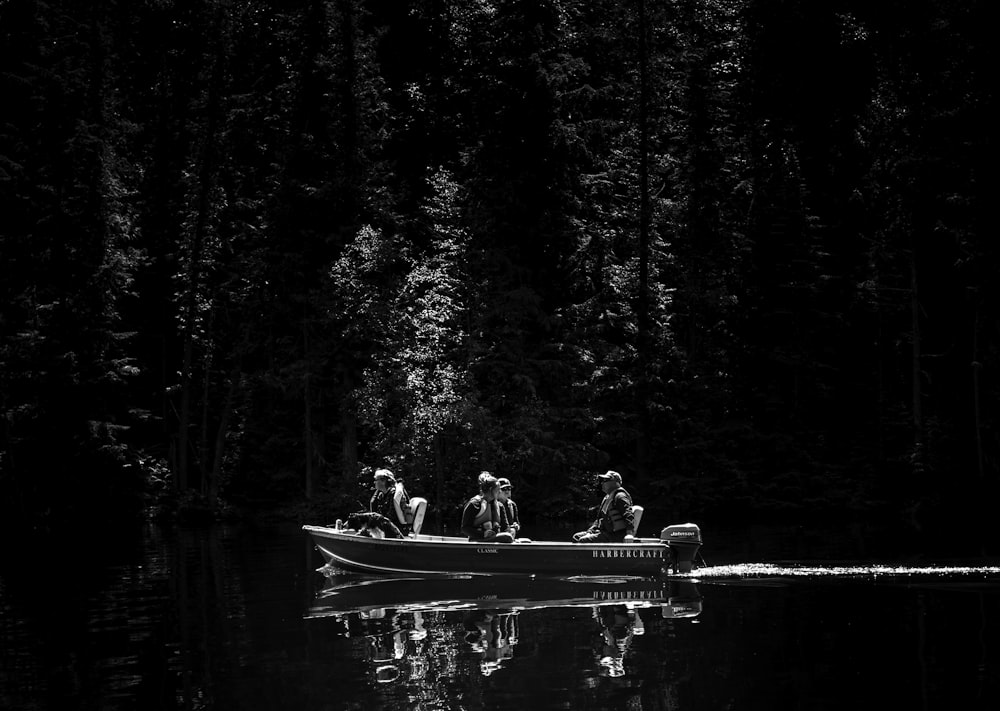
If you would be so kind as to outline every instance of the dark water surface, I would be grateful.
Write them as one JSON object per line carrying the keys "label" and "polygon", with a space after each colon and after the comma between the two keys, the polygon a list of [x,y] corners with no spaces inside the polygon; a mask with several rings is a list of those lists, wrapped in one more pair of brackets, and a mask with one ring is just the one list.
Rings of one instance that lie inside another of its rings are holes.
{"label": "dark water surface", "polygon": [[31,555],[4,554],[0,579],[0,709],[620,709],[650,711],[709,709],[1000,709],[1000,556],[955,539],[956,551],[858,527],[826,531],[770,527],[704,532],[707,567],[690,579],[664,581],[428,580],[402,581],[317,572],[323,561],[297,526],[167,530],[149,526],[121,539],[63,540]]}

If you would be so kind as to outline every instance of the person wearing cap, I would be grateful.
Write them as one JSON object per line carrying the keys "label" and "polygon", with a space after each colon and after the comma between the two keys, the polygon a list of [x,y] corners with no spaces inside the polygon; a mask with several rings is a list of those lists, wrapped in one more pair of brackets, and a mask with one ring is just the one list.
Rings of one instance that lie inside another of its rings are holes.
{"label": "person wearing cap", "polygon": [[605,495],[599,509],[599,516],[588,529],[574,534],[573,540],[580,543],[623,542],[633,540],[635,531],[632,500],[630,494],[623,488],[621,475],[617,471],[610,470],[598,476],[602,490]]}
{"label": "person wearing cap", "polygon": [[498,479],[499,490],[498,495],[498,503],[503,525],[505,525],[512,537],[517,538],[520,527],[519,515],[517,505],[511,497],[512,486],[509,479],[502,477]]}
{"label": "person wearing cap", "polygon": [[376,470],[374,476],[375,490],[370,502],[370,510],[384,516],[394,523],[405,536],[410,531],[410,524],[406,515],[409,508],[409,497],[401,481],[397,481],[393,472],[388,469],[382,468]]}
{"label": "person wearing cap", "polygon": [[372,512],[377,513],[391,519],[390,515],[392,511],[392,496],[389,492],[390,481],[394,487],[395,479],[393,473],[387,469],[376,469],[373,478],[375,489],[370,500],[369,509]]}
{"label": "person wearing cap", "polygon": [[480,493],[474,496],[466,502],[463,511],[461,527],[462,533],[468,537],[470,541],[486,541],[500,543],[513,541],[513,537],[506,529],[497,502],[499,487],[497,479],[488,472],[482,472],[478,480]]}

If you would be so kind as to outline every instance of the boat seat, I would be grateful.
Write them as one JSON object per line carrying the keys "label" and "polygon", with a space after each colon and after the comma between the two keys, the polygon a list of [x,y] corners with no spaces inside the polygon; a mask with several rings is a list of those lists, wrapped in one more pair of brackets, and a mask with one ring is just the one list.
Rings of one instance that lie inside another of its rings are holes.
{"label": "boat seat", "polygon": [[420,497],[411,497],[409,503],[408,518],[412,519],[412,531],[414,536],[419,535],[425,517],[427,505],[427,499]]}
{"label": "boat seat", "polygon": [[644,507],[640,505],[633,505],[633,514],[634,534],[637,538],[638,536],[639,525],[644,511]]}

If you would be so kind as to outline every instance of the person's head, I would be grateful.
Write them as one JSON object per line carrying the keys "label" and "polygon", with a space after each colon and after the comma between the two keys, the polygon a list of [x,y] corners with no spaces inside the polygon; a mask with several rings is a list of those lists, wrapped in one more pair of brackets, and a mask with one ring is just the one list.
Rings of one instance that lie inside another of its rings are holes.
{"label": "person's head", "polygon": [[498,480],[487,472],[485,472],[479,476],[479,485],[480,493],[488,500],[492,500],[496,498],[499,487],[498,486]]}
{"label": "person's head", "polygon": [[374,482],[377,489],[381,491],[385,491],[390,488],[394,487],[395,483],[395,476],[391,470],[382,468],[383,469],[377,469],[374,474]]}
{"label": "person's head", "polygon": [[622,482],[621,475],[617,472],[609,469],[606,473],[597,476],[602,489],[607,494],[609,494],[621,486]]}
{"label": "person's head", "polygon": [[498,479],[498,497],[500,501],[506,501],[510,498],[512,487],[509,479],[502,477]]}

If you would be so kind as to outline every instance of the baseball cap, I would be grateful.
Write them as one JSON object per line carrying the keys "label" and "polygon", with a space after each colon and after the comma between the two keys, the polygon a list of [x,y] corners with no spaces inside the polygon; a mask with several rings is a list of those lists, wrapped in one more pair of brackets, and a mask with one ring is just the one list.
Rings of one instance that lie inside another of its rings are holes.
{"label": "baseball cap", "polygon": [[603,481],[614,480],[616,484],[621,485],[622,481],[621,475],[617,472],[612,470],[608,470],[607,472],[598,476],[598,480],[599,479]]}

